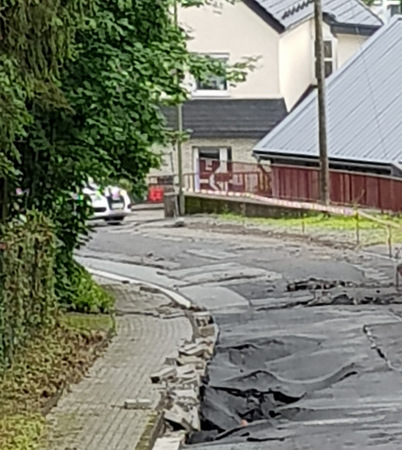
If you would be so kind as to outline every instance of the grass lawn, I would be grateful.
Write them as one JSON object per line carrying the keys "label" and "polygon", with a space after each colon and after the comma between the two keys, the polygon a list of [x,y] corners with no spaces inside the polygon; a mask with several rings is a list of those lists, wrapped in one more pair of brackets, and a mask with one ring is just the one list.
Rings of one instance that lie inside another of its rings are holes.
{"label": "grass lawn", "polygon": [[[268,228],[278,232],[296,234],[302,234],[304,229],[305,235],[310,235],[314,234],[323,236],[329,235],[334,238],[346,239],[350,242],[356,242],[356,218],[322,214],[307,216],[304,218],[245,218],[241,216],[232,214],[221,214],[218,218],[229,221],[249,224]],[[363,217],[359,218],[358,224],[361,244],[364,245],[387,244],[388,230],[387,224],[390,224],[391,234],[393,243],[402,243],[402,217],[391,217],[386,215],[376,214],[370,214],[371,219]]]}
{"label": "grass lawn", "polygon": [[114,329],[114,321],[110,315],[94,315],[68,314],[61,317],[59,325],[55,329],[48,331],[44,331],[30,342],[24,350],[17,354],[12,366],[4,374],[0,381],[0,450],[42,450],[46,448],[47,436],[47,426],[44,414],[48,411],[53,404],[55,397],[63,387],[71,383],[78,383],[107,343]]}

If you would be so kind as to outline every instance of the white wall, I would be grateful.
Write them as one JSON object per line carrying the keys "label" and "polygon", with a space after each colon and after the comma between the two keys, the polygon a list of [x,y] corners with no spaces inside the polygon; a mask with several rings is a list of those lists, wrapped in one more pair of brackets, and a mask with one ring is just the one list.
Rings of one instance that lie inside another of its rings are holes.
{"label": "white wall", "polygon": [[338,68],[344,65],[350,58],[356,54],[356,53],[366,41],[369,38],[363,36],[340,34],[338,37]]}
{"label": "white wall", "polygon": [[[280,48],[279,59],[280,90],[285,99],[288,110],[292,108],[309,86],[316,83],[315,72],[315,30],[314,21],[311,19],[290,30],[282,35],[280,39],[279,50]],[[323,28],[323,36],[324,40],[332,40],[333,44],[334,58],[334,72],[341,67],[357,52],[369,37],[343,34],[333,35],[329,26],[324,23]]]}
{"label": "white wall", "polygon": [[179,15],[181,24],[185,29],[189,29],[193,39],[188,42],[189,51],[209,54],[213,53],[230,55],[229,62],[233,63],[239,61],[244,57],[253,56],[259,56],[258,67],[248,75],[247,81],[229,88],[229,94],[231,98],[280,98],[279,71],[279,34],[275,31],[255,13],[242,3],[238,2],[234,5],[224,2],[224,6],[220,14],[210,6],[187,8],[181,9]]}
{"label": "white wall", "polygon": [[310,21],[306,21],[299,26],[287,32],[281,36],[279,48],[280,48],[279,61],[280,89],[286,103],[288,111],[290,110],[313,81],[313,63],[312,65],[313,51],[311,25]]}
{"label": "white wall", "polygon": [[[228,92],[208,92],[210,97],[250,98],[284,98],[288,109],[291,109],[310,85],[315,83],[314,42],[315,38],[314,21],[310,19],[281,35],[274,30],[255,13],[240,1],[233,5],[223,1],[221,11],[208,6],[181,9],[179,15],[182,26],[189,31],[192,38],[188,43],[189,51],[211,54],[229,54],[231,64],[248,56],[259,56],[260,59],[255,70],[249,74],[247,80],[234,87],[229,87]],[[338,69],[357,52],[368,37],[340,34],[334,37],[328,25],[324,23],[323,30],[324,39],[332,39],[334,44],[335,60],[334,70]]]}

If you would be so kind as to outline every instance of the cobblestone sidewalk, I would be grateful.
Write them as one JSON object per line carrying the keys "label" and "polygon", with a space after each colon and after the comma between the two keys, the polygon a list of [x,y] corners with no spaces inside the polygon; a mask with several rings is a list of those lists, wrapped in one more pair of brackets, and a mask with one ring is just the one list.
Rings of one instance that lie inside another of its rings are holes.
{"label": "cobblestone sidewalk", "polygon": [[169,312],[169,299],[160,295],[143,291],[132,285],[113,284],[107,287],[116,295],[118,315],[117,320],[118,332],[104,356],[97,361],[85,379],[79,384],[72,387],[72,392],[64,396],[49,417],[51,424],[51,450],[134,450],[145,429],[153,410],[127,410],[123,408],[125,399],[149,398],[155,408],[159,400],[159,395],[150,382],[150,375],[161,367],[166,357],[175,352],[182,340],[191,338],[192,330],[189,320],[182,315],[173,314],[171,318],[156,313],[161,309]]}

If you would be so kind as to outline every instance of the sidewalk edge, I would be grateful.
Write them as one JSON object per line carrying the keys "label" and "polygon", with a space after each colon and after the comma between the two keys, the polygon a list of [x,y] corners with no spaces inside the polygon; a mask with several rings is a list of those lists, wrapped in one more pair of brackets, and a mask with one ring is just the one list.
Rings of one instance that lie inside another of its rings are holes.
{"label": "sidewalk edge", "polygon": [[161,293],[165,295],[181,307],[187,309],[191,309],[193,305],[190,301],[178,293],[153,283],[146,282],[139,279],[129,277],[125,277],[104,271],[86,267],[87,270],[90,274],[101,277],[124,283],[142,285]]}

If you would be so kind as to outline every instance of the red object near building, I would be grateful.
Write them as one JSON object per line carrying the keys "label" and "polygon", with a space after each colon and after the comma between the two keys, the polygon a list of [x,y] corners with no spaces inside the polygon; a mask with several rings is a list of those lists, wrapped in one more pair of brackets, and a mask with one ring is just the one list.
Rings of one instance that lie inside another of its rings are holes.
{"label": "red object near building", "polygon": [[159,186],[151,186],[149,187],[148,196],[148,201],[152,203],[162,203],[164,199],[164,188]]}

